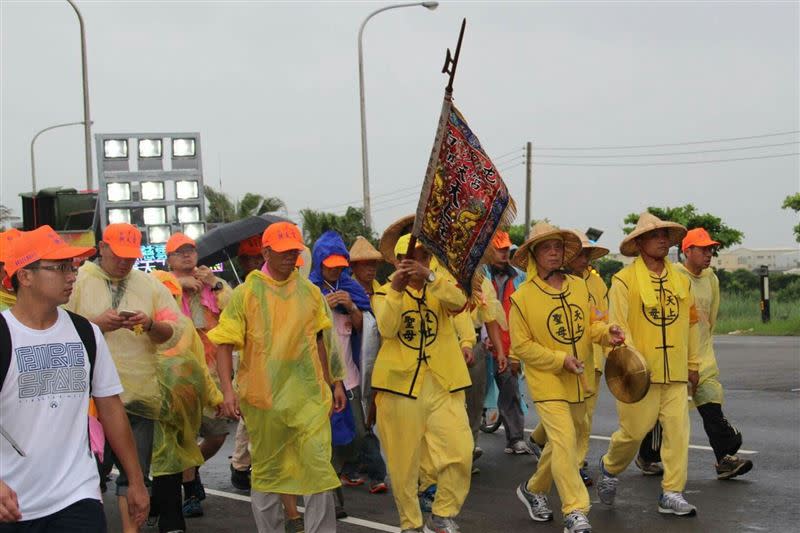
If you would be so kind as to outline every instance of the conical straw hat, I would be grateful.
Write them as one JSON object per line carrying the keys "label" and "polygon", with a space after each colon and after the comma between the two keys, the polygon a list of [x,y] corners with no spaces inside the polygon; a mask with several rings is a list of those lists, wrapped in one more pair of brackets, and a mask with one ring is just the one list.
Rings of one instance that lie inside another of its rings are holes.
{"label": "conical straw hat", "polygon": [[400,237],[411,232],[415,219],[415,215],[408,215],[396,221],[386,228],[379,242],[379,249],[386,261],[394,265],[398,264],[394,251],[395,245]]}
{"label": "conical straw hat", "polygon": [[633,231],[624,238],[620,245],[620,251],[624,256],[633,257],[639,255],[639,251],[635,239],[649,232],[660,229],[667,229],[669,234],[670,243],[670,247],[675,246],[680,244],[687,231],[685,227],[677,223],[668,221],[664,221],[649,212],[642,212]]}
{"label": "conical straw hat", "polygon": [[519,248],[516,252],[512,261],[513,265],[525,271],[526,271],[530,254],[536,244],[551,239],[561,239],[564,243],[564,264],[569,262],[581,251],[581,242],[578,236],[569,230],[562,230],[546,222],[539,222],[534,225],[529,234],[528,239]]}
{"label": "conical straw hat", "polygon": [[608,254],[611,251],[607,248],[599,246],[595,243],[589,240],[585,233],[573,228],[572,232],[576,234],[581,241],[582,246],[582,250],[590,250],[589,261],[594,261]]}
{"label": "conical straw hat", "polygon": [[364,236],[358,236],[349,251],[350,258],[350,262],[365,261],[383,261],[383,256]]}

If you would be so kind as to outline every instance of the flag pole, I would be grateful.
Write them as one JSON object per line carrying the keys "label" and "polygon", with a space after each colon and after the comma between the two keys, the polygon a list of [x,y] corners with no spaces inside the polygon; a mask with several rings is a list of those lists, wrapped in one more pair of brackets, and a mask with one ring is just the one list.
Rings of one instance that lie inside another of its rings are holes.
{"label": "flag pole", "polygon": [[[466,18],[463,18],[458,39],[454,55],[451,56],[451,52],[448,47],[446,51],[446,58],[445,63],[442,69],[442,73],[449,74],[449,79],[445,91],[445,99],[452,99],[453,86],[462,43],[466,24]],[[406,254],[406,258],[413,259],[417,239],[416,235],[412,232]]]}

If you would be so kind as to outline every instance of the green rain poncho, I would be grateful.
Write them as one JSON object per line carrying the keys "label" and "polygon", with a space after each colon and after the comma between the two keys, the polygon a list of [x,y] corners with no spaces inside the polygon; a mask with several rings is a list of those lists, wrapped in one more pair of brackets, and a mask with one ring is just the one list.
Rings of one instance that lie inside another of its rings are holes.
{"label": "green rain poncho", "polygon": [[340,483],[331,463],[331,430],[329,416],[332,403],[331,389],[325,379],[317,348],[317,334],[322,333],[328,356],[328,368],[332,381],[344,379],[344,367],[339,350],[331,334],[332,323],[328,306],[318,288],[295,271],[286,281],[278,281],[258,270],[249,274],[245,282],[235,289],[230,301],[221,314],[218,326],[209,332],[209,339],[219,345],[230,344],[241,353],[235,382],[240,400],[240,408],[250,435],[252,463],[252,489],[260,492],[303,495],[319,493],[338,487]]}
{"label": "green rain poncho", "polygon": [[[178,320],[182,325],[182,334],[176,345],[167,350],[159,351],[157,355],[158,369],[157,375],[161,398],[161,409],[154,430],[154,438],[151,467],[152,475],[157,476],[175,474],[204,463],[196,438],[200,425],[204,407],[212,407],[222,403],[222,395],[210,375],[206,362],[203,342],[188,317],[180,316]],[[171,273],[157,271],[152,274],[166,286],[178,301],[181,296],[181,286]]]}

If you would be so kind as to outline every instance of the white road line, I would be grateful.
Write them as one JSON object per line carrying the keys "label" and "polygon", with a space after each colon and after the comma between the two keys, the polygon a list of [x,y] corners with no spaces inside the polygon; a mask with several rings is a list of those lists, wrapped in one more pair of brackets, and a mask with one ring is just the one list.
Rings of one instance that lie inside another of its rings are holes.
{"label": "white road line", "polygon": [[[399,527],[392,526],[363,519],[353,517],[349,517],[338,521],[363,527],[378,531],[389,533],[400,533],[401,531]],[[250,503],[251,499],[249,496],[217,490],[215,489],[205,488],[205,492],[211,495]],[[304,507],[298,506],[299,512],[304,512]]]}
{"label": "white road line", "polygon": [[790,392],[796,392],[800,391],[800,388],[795,388],[790,390],[792,391]]}
{"label": "white road line", "polygon": [[[708,451],[713,451],[713,448],[708,446],[696,445],[691,445],[690,443],[689,448],[694,449]],[[737,451],[737,454],[750,455],[754,455],[760,453],[757,451],[741,449]],[[605,441],[610,441],[611,437],[606,436],[594,435],[590,435],[590,439]],[[530,433],[534,431],[531,429],[525,428],[524,431]],[[498,430],[504,431],[503,426]]]}

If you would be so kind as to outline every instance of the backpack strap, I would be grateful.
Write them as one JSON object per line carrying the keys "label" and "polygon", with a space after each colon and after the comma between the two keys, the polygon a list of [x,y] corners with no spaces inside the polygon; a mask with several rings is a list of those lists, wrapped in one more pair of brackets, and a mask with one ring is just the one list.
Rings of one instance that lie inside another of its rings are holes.
{"label": "backpack strap", "polygon": [[7,322],[0,312],[0,391],[1,391],[10,366],[12,345],[10,333]]}
{"label": "backpack strap", "polygon": [[84,346],[88,356],[88,361],[90,366],[89,377],[89,391],[91,397],[91,392],[96,359],[97,347],[95,335],[90,321],[83,316],[67,311],[68,314]]}

